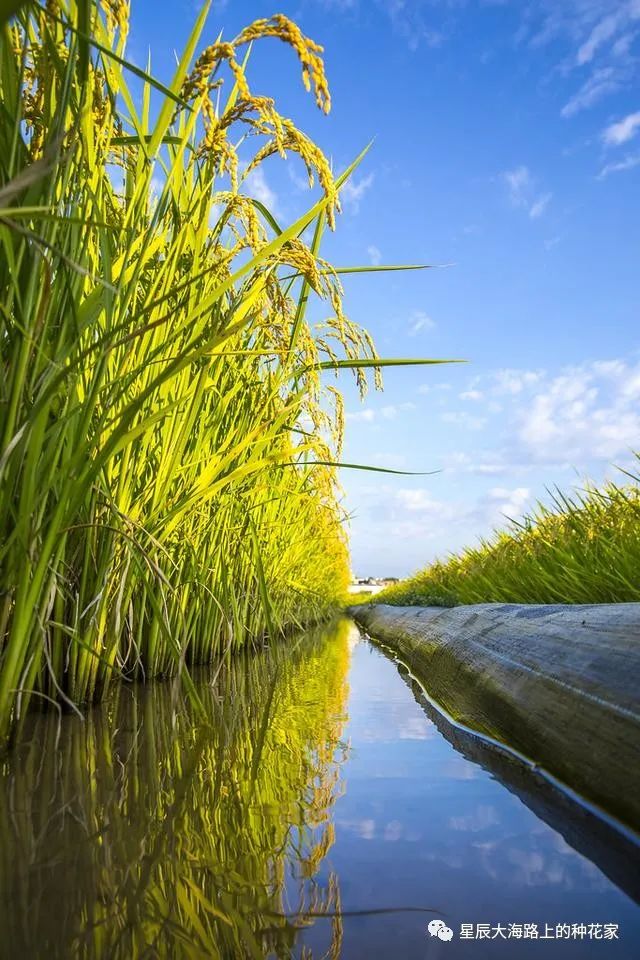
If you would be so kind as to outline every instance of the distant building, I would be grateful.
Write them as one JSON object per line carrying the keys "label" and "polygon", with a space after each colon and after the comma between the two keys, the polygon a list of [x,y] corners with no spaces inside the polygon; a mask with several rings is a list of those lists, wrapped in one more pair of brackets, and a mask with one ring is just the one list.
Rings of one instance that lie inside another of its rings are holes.
{"label": "distant building", "polygon": [[398,578],[392,577],[385,577],[381,578],[369,577],[363,578],[359,577],[355,577],[347,590],[351,593],[364,593],[375,594],[380,592],[390,585],[398,582]]}

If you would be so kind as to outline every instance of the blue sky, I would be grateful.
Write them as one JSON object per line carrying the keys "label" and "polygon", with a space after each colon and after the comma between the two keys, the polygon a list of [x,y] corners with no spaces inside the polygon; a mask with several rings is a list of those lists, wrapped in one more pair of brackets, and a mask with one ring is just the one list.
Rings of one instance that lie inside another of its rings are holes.
{"label": "blue sky", "polygon": [[[205,40],[210,43],[222,28],[227,38],[255,18],[285,12],[325,48],[333,108],[326,118],[302,87],[296,58],[275,39],[255,46],[249,71],[252,90],[276,96],[281,109],[318,142],[340,170],[373,138],[376,142],[347,189],[339,225],[322,252],[336,264],[383,263],[452,264],[424,272],[351,277],[346,285],[348,315],[371,330],[381,355],[467,359],[464,365],[387,371],[384,394],[371,393],[361,404],[345,375],[348,416],[346,460],[406,470],[440,471],[430,477],[401,477],[343,471],[346,501],[351,513],[353,567],[359,575],[403,575],[490,532],[507,516],[518,516],[555,483],[565,489],[614,474],[611,464],[629,465],[631,448],[640,448],[640,0],[277,0],[228,0],[213,5]],[[150,46],[154,74],[167,78],[199,5],[190,2],[134,0],[130,53],[143,64]],[[286,222],[302,212],[312,198],[301,186],[302,169],[274,159],[251,187]]]}

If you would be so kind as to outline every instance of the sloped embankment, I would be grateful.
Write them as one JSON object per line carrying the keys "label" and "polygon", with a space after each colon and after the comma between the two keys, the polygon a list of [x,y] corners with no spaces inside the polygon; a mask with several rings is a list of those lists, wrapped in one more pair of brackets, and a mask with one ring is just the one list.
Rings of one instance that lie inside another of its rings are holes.
{"label": "sloped embankment", "polygon": [[640,830],[640,603],[593,605],[540,605],[484,604],[446,609],[431,607],[358,606],[348,612],[374,637],[390,644],[418,677],[432,697],[460,723],[511,746],[573,790],[635,830]]}

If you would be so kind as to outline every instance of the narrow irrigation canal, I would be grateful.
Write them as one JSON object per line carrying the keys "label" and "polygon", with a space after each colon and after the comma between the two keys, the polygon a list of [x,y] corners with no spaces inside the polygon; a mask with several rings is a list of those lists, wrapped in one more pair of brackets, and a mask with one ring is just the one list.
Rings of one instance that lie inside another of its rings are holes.
{"label": "narrow irrigation canal", "polygon": [[[552,796],[519,768],[446,723],[388,655],[361,638],[347,620],[290,644],[198,674],[196,684],[206,712],[206,724],[196,723],[188,708],[175,711],[177,691],[171,683],[121,688],[112,702],[85,717],[33,716],[20,746],[0,765],[0,956],[14,959],[83,957],[358,958],[637,958],[640,931],[634,849],[563,797]],[[454,933],[449,941],[428,934],[428,923],[440,918]]]}

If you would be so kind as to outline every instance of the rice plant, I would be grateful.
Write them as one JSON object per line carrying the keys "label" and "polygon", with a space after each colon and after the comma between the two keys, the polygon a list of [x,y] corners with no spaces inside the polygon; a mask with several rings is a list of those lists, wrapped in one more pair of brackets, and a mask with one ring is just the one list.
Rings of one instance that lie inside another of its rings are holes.
{"label": "rice plant", "polygon": [[[0,43],[0,435],[0,745],[5,744],[30,705],[56,702],[68,707],[101,699],[114,677],[149,677],[180,672],[189,689],[189,665],[327,614],[343,594],[348,578],[348,555],[336,471],[342,432],[342,395],[320,382],[324,369],[348,367],[364,392],[366,367],[379,383],[380,365],[368,333],[344,315],[340,275],[319,255],[323,229],[333,226],[342,185],[353,167],[336,180],[321,150],[264,96],[252,93],[247,75],[251,43],[278,38],[299,58],[304,83],[325,112],[330,104],[320,48],[283,15],[255,22],[230,41],[217,40],[195,57],[208,9],[204,7],[167,85],[125,60],[129,5],[123,0],[49,0],[27,3],[2,28]],[[285,228],[246,189],[246,179],[267,157],[297,153],[323,193],[305,215]],[[323,301],[329,318],[312,326],[306,312],[311,296]]]}
{"label": "rice plant", "polygon": [[629,474],[630,484],[622,485],[610,482],[601,489],[590,487],[571,496],[556,491],[549,507],[540,503],[530,516],[457,555],[433,564],[409,579],[391,587],[376,596],[375,602],[403,605],[448,605],[490,602],[541,603],[607,603],[640,601],[640,478]]}

